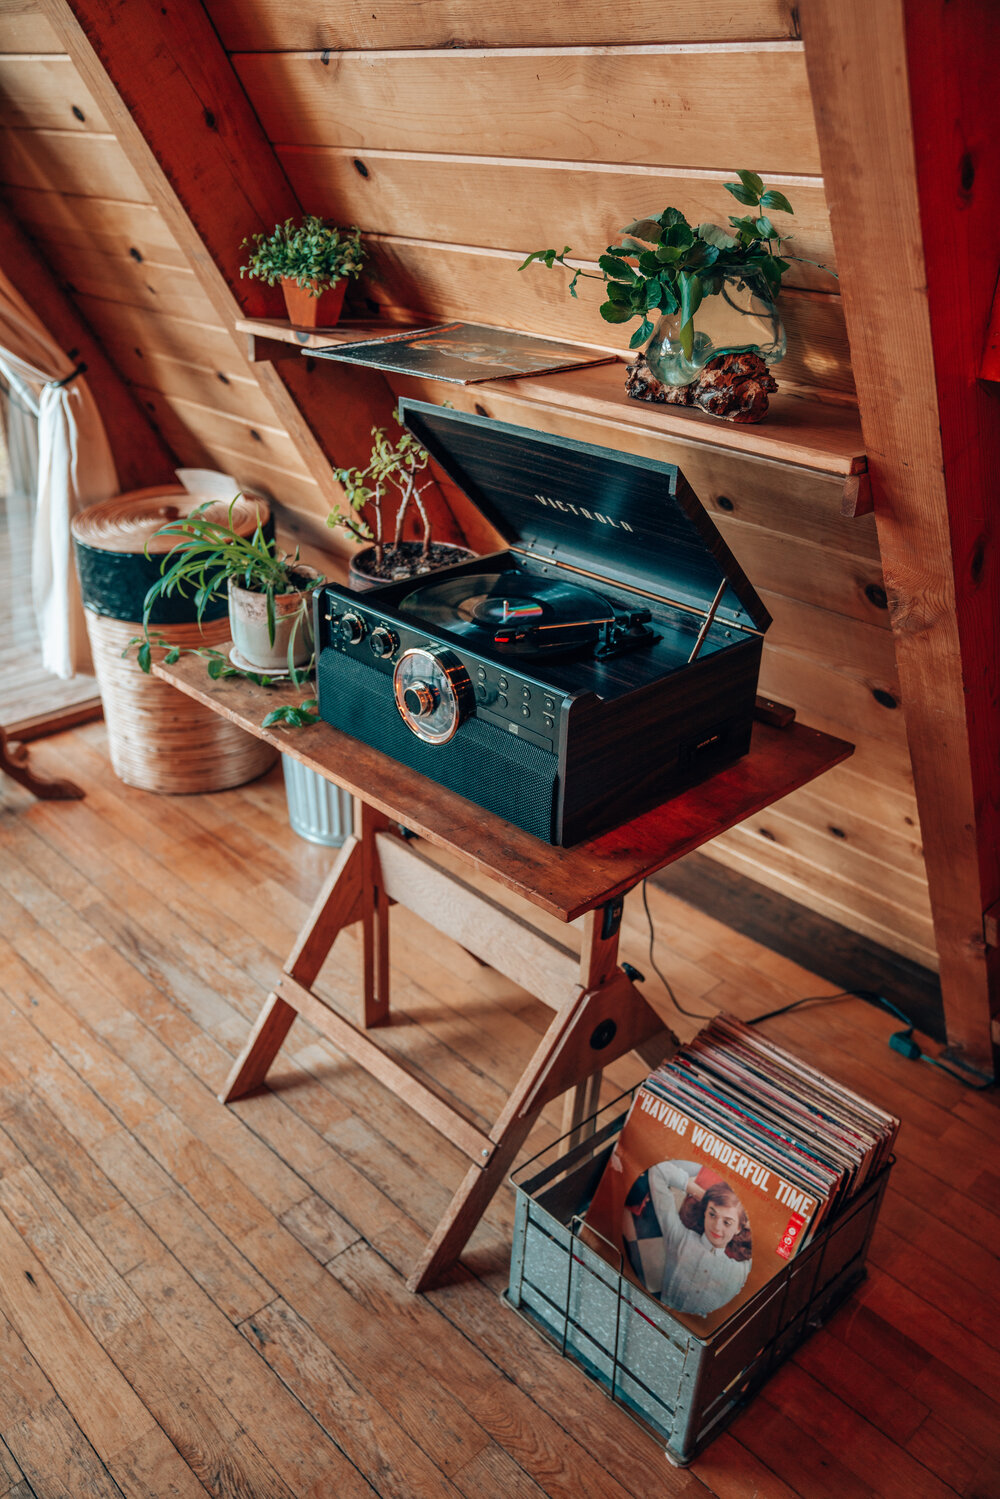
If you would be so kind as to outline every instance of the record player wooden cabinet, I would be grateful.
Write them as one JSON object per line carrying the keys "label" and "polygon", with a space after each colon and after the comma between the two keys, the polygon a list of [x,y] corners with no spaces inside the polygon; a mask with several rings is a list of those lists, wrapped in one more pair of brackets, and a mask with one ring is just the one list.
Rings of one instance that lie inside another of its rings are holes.
{"label": "record player wooden cabinet", "polygon": [[[652,1064],[667,1054],[672,1034],[618,960],[618,931],[624,894],[642,880],[850,756],[851,745],[795,723],[791,712],[755,722],[749,752],[729,767],[611,833],[569,849],[551,847],[388,756],[322,723],[296,733],[259,727],[274,698],[264,688],[241,680],[211,680],[197,657],[154,667],[155,674],[355,795],[355,835],[345,844],[220,1096],[227,1102],[260,1088],[298,1013],[458,1146],[469,1159],[469,1168],[408,1282],[412,1290],[428,1289],[456,1261],[544,1106],[563,1095],[565,1128],[573,1129],[594,1112],[602,1067],[633,1049]],[[402,904],[552,1008],[553,1019],[496,1121],[486,1129],[377,1046],[377,1027],[400,1023],[389,1009],[389,905]],[[338,931],[356,922],[361,926],[362,968],[358,1016],[353,1020],[334,1009],[317,984]],[[431,857],[435,849],[496,883],[567,923],[581,918],[580,950],[549,937]]]}
{"label": "record player wooden cabinet", "polygon": [[325,720],[549,842],[568,846],[608,830],[732,762],[748,749],[767,610],[677,466],[406,399],[399,409],[407,426],[507,543],[509,548],[419,578],[379,585],[359,595],[333,583],[315,595],[319,711]]}

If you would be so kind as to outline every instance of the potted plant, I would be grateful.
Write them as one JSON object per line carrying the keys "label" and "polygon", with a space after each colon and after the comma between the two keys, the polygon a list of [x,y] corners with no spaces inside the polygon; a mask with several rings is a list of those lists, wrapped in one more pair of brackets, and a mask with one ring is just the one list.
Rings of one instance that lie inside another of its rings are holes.
{"label": "potted plant", "polygon": [[334,327],[340,318],[348,277],[359,275],[365,257],[358,228],[348,230],[328,225],[319,216],[307,215],[299,225],[290,218],[272,230],[243,240],[241,248],[252,247],[247,264],[240,267],[240,275],[262,280],[269,286],[281,283],[291,326],[303,329]]}
{"label": "potted plant", "polygon": [[783,246],[791,236],[781,235],[769,215],[794,212],[783,192],[767,188],[758,174],[741,169],[738,182],[723,185],[751,213],[729,216],[729,231],[710,221],[692,226],[681,211],[670,206],[654,217],[641,218],[623,228],[621,244],[608,246],[595,271],[565,266],[570,247],[531,252],[519,270],[538,260],[550,268],[557,263],[574,270],[568,289],[574,297],[580,277],[601,280],[608,292],[598,311],[608,323],[621,324],[641,319],[628,344],[633,350],[648,342],[644,359],[654,378],[669,394],[651,397],[688,403],[680,390],[700,380],[707,365],[725,356],[757,355],[766,389],[777,389],[765,370],[783,358],[787,344],[776,304],[783,276],[797,256],[784,256]]}
{"label": "potted plant", "polygon": [[148,641],[148,623],[153,606],[159,597],[193,592],[199,624],[209,603],[227,595],[233,646],[231,660],[238,670],[272,675],[287,673],[297,685],[308,671],[313,652],[310,610],[312,593],[325,579],[301,561],[297,550],[291,554],[281,551],[274,540],[265,537],[260,521],[251,536],[242,536],[231,526],[232,506],[227,524],[209,518],[209,503],[160,528],[156,536],[178,537],[175,545],[164,555],[160,577],[145,595],[143,621]]}
{"label": "potted plant", "polygon": [[[429,467],[429,454],[403,426],[398,409],[393,414],[401,432],[393,442],[383,428],[372,427],[373,447],[366,468],[340,468],[334,473],[346,492],[347,506],[336,506],[327,519],[328,526],[342,526],[360,543],[371,543],[350,559],[351,586],[362,590],[381,582],[424,574],[475,555],[462,546],[435,542],[423,495],[434,479],[429,475],[421,482]],[[422,532],[420,540],[406,540],[403,535],[406,518],[415,510]]]}

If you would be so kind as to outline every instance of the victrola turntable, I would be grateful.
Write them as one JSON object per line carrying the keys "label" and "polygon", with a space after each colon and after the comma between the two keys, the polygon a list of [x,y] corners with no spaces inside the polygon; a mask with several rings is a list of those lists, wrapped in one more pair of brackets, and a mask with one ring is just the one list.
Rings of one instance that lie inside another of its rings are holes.
{"label": "victrola turntable", "polygon": [[318,701],[321,718],[550,843],[570,845],[629,820],[736,759],[749,745],[762,641],[771,618],[677,467],[413,401],[402,402],[403,421],[509,544],[508,549],[417,578],[357,593],[329,584],[317,594]]}

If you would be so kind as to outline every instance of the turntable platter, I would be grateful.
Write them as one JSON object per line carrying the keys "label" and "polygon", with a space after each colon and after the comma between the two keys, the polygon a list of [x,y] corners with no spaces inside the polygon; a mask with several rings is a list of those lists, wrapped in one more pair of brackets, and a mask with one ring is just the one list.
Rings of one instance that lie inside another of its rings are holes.
{"label": "turntable platter", "polygon": [[616,610],[606,598],[591,590],[559,581],[509,572],[468,575],[420,587],[400,601],[401,612],[420,619],[427,626],[445,630],[473,646],[489,644],[499,650],[519,654],[576,650],[595,641],[604,627],[615,619]]}

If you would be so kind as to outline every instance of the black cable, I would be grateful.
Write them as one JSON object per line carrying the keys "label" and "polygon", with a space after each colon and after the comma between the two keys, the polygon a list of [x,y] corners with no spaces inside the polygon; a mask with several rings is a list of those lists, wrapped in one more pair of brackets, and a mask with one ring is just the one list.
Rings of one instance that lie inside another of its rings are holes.
{"label": "black cable", "polygon": [[[746,1023],[754,1025],[787,1013],[805,1004],[825,1002],[850,997],[857,997],[884,1009],[901,1021],[907,1029],[894,1033],[889,1039],[889,1047],[909,1060],[918,1060],[937,1068],[964,1086],[977,1091],[983,1091],[993,1086],[995,1081],[955,1058],[945,1062],[927,1055],[913,1037],[915,1026],[911,1019],[894,1004],[876,991],[864,988],[855,988],[828,995],[807,997],[752,1018]],[[961,1068],[973,1076],[965,1078],[954,1068]]]}
{"label": "black cable", "polygon": [[642,897],[649,930],[649,949],[648,953],[650,965],[663,985],[672,1003],[677,1010],[688,1018],[705,1019],[713,1019],[716,1012],[697,1012],[686,1009],[679,1001],[671,985],[662,972],[656,962],[654,954],[654,925],[648,902],[647,887],[647,881],[645,878],[642,882]]}
{"label": "black cable", "polygon": [[[746,1024],[755,1025],[788,1013],[808,1004],[820,1004],[854,996],[887,1010],[902,1022],[906,1029],[895,1033],[889,1038],[889,1047],[909,1060],[919,1060],[937,1068],[964,1086],[981,1092],[995,1085],[993,1080],[957,1058],[945,1062],[927,1055],[913,1038],[915,1026],[911,1019],[894,1004],[875,990],[859,987],[825,995],[807,996],[749,1019]],[[642,883],[642,897],[649,930],[649,963],[664,987],[671,1002],[679,1012],[689,1018],[711,1020],[717,1012],[700,1012],[687,1009],[679,1001],[671,985],[656,962],[654,954],[654,926],[648,900],[646,879]],[[963,1077],[955,1068],[971,1073],[971,1077]]]}

